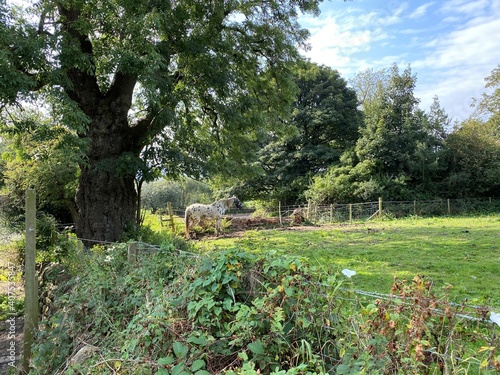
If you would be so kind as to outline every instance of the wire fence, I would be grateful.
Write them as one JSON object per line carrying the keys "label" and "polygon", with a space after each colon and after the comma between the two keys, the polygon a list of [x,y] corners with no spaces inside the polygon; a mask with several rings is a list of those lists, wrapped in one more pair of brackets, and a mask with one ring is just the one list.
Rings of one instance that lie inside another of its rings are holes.
{"label": "wire fence", "polygon": [[[334,315],[333,311],[338,311],[338,301],[348,304],[347,309],[353,308],[362,310],[367,306],[381,300],[387,301],[385,307],[388,311],[412,315],[412,311],[423,311],[429,308],[426,324],[431,324],[432,319],[445,322],[445,318],[449,319],[449,329],[454,330],[462,330],[481,329],[494,339],[497,323],[489,318],[493,315],[492,311],[499,310],[488,306],[480,306],[463,303],[455,303],[442,298],[405,295],[404,293],[386,294],[345,287],[341,287],[334,300],[328,298],[330,291],[336,287],[323,282],[303,281],[310,285],[317,295],[329,300],[328,306],[323,306]],[[478,368],[485,365],[473,357],[461,358],[455,354],[435,347],[425,350],[429,355],[434,354],[438,355],[443,359],[454,362],[458,368]],[[161,247],[142,242],[128,244],[129,258],[131,253],[138,258],[132,261],[134,265],[138,266],[159,251],[165,251]],[[210,254],[202,254],[189,252],[176,249],[172,249],[176,256],[201,259],[210,258]],[[338,359],[328,357],[328,351],[322,350],[314,353],[331,364]],[[336,328],[329,325],[321,325],[320,330],[331,330]],[[259,291],[243,292],[244,296],[250,294],[259,295]],[[435,340],[446,340],[453,338],[447,336],[443,336]],[[406,317],[411,320],[411,316]],[[452,339],[456,340],[456,336]]]}
{"label": "wire fence", "polygon": [[420,200],[406,201],[385,201],[380,198],[379,201],[371,202],[344,204],[316,205],[312,203],[303,205],[285,206],[280,205],[276,208],[268,209],[267,213],[272,216],[278,216],[284,220],[288,219],[299,213],[303,215],[306,219],[317,224],[342,223],[351,223],[357,221],[364,221],[369,220],[375,217],[382,217],[399,218],[417,216],[425,217],[432,216],[446,216],[485,213],[496,213],[500,212],[500,198],[447,199],[432,200],[418,201]]}
{"label": "wire fence", "polygon": [[[279,206],[273,210],[269,210],[268,213],[283,218],[289,218],[298,212],[304,213],[307,219],[316,223],[349,222],[369,219],[378,216],[403,217],[412,215],[425,216],[458,215],[491,212],[500,212],[500,198],[485,198],[480,199],[466,199],[419,201],[383,201],[349,204],[314,205],[310,203],[302,206]],[[478,322],[491,329],[495,329],[495,323],[492,318],[488,319],[487,315],[493,308],[486,306],[474,306],[458,304],[450,304],[461,308],[453,315],[460,319]],[[162,251],[161,247],[141,242],[131,242],[122,246],[127,246],[127,260],[132,264],[140,266],[141,262],[158,251]],[[388,295],[360,290],[353,290],[355,294],[364,298],[389,300],[395,306],[399,306],[402,296]],[[75,242],[78,255],[92,252],[85,249],[83,243],[91,241],[104,245],[110,245],[115,243],[71,237]],[[173,247],[169,250],[179,256],[199,258],[208,256],[205,254],[198,254],[180,250]],[[442,315],[449,313],[442,309],[433,309],[435,313]],[[71,240],[67,236],[65,240]],[[406,304],[407,299],[403,298]],[[33,255],[35,250],[33,246]]]}
{"label": "wire fence", "polygon": [[[127,244],[128,261],[139,266],[144,261],[158,253],[165,250],[160,246],[142,242],[131,242]],[[472,304],[448,302],[449,306],[460,307],[461,313],[455,314],[459,318],[472,321],[481,321],[490,324],[494,322],[488,320],[486,316],[488,312],[499,309],[490,306],[472,305]],[[413,297],[405,297],[399,294],[388,294],[358,289],[349,289],[349,291],[361,297],[372,300],[381,299],[393,301],[396,300],[407,300],[413,303]],[[210,254],[196,253],[174,248],[170,250],[176,256],[201,259],[203,258],[210,259]],[[315,283],[314,284],[327,289],[332,288],[331,284]],[[437,313],[445,315],[445,311],[439,309],[435,309]],[[347,288],[341,288],[343,291]],[[399,305],[401,302],[397,302]]]}

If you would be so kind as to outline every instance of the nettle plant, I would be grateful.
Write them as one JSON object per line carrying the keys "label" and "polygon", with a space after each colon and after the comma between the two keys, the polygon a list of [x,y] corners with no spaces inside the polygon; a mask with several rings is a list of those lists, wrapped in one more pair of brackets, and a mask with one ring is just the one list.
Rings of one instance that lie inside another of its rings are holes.
{"label": "nettle plant", "polygon": [[[214,259],[204,258],[196,272],[179,284],[180,290],[173,286],[159,296],[158,303],[152,302],[142,316],[136,315],[137,324],[133,329],[133,338],[124,347],[127,358],[157,358],[157,373],[205,374],[239,370],[245,367],[256,368],[263,372],[300,370],[319,373],[327,371],[325,366],[334,367],[336,331],[333,327],[338,320],[333,301],[334,294],[324,293],[324,285],[314,269],[307,267],[297,259],[264,259],[236,250],[228,250],[216,255]],[[330,277],[329,282],[339,284],[334,277]]]}

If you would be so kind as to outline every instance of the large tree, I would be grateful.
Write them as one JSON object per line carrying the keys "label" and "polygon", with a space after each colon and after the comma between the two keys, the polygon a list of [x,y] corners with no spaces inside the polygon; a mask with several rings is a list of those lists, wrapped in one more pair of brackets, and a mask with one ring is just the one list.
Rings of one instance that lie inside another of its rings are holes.
{"label": "large tree", "polygon": [[[210,168],[218,167],[228,173],[235,172],[239,161],[255,151],[251,143],[263,133],[262,124],[275,123],[265,119],[285,113],[294,93],[289,66],[298,56],[296,47],[305,42],[308,33],[297,24],[298,12],[318,12],[316,0],[227,1],[81,0],[41,0],[32,11],[39,16],[35,24],[32,17],[24,19],[1,18],[0,33],[10,37],[3,41],[5,52],[1,57],[0,68],[16,79],[1,100],[11,102],[19,90],[38,90],[51,105],[52,114],[56,120],[75,130],[86,143],[85,155],[80,164],[81,170],[76,198],[78,209],[77,236],[90,240],[118,240],[127,227],[134,225],[137,200],[134,179],[138,172],[146,167],[140,156],[146,145],[154,145],[168,173],[199,172],[201,162]],[[2,76],[2,85],[9,85],[9,81]]]}
{"label": "large tree", "polygon": [[476,110],[470,118],[457,125],[446,141],[446,147],[448,166],[448,174],[444,181],[444,187],[451,196],[466,197],[485,197],[498,196],[500,191],[500,64],[485,79],[487,92],[483,93],[481,97],[475,101]]}
{"label": "large tree", "polygon": [[398,67],[394,64],[391,73],[390,81],[386,89],[381,89],[376,97],[369,103],[365,103],[365,126],[361,130],[361,136],[357,143],[356,154],[361,161],[370,160],[375,162],[377,168],[372,172],[396,176],[400,174],[409,172],[409,164],[416,146],[415,140],[419,137],[420,123],[416,117],[419,100],[413,95],[416,82],[416,77],[412,75],[409,67],[400,75]]}
{"label": "large tree", "polygon": [[491,137],[495,142],[500,143],[500,63],[485,79],[486,83],[485,87],[488,91],[482,94],[481,98],[475,100],[474,103],[476,109],[471,118],[484,123],[485,130],[484,133]]}
{"label": "large tree", "polygon": [[436,165],[443,147],[445,134],[444,129],[449,123],[449,119],[440,106],[437,97],[428,114],[418,108],[419,99],[414,96],[416,80],[409,66],[401,73],[395,64],[390,71],[390,76],[386,85],[378,84],[376,93],[368,95],[363,103],[364,115],[364,125],[360,129],[360,136],[355,147],[342,155],[340,165],[334,165],[322,176],[317,176],[306,195],[316,201],[334,201],[341,202],[374,200],[381,195],[388,199],[412,199],[425,193],[432,184],[431,178],[439,174],[440,166]]}
{"label": "large tree", "polygon": [[283,202],[294,203],[304,198],[303,193],[307,188],[313,175],[325,170],[333,163],[338,162],[341,154],[348,148],[354,145],[358,137],[358,130],[362,122],[362,114],[357,108],[357,99],[354,90],[348,87],[346,82],[336,70],[309,62],[304,60],[294,71],[294,79],[299,91],[292,107],[290,119],[287,123],[287,134],[270,137],[259,152],[260,163],[263,173],[257,178],[247,181],[245,187],[256,197],[279,200]]}
{"label": "large tree", "polygon": [[360,106],[363,107],[365,103],[370,103],[376,98],[380,91],[386,90],[390,81],[390,75],[391,73],[389,69],[381,69],[377,71],[370,68],[358,73],[348,81],[350,85],[356,92]]}
{"label": "large tree", "polygon": [[489,197],[498,196],[500,189],[500,139],[492,137],[491,132],[495,130],[490,127],[491,123],[483,123],[475,119],[468,119],[460,124],[448,137],[446,143],[446,153],[449,169],[443,185],[444,190],[450,196],[464,198]]}

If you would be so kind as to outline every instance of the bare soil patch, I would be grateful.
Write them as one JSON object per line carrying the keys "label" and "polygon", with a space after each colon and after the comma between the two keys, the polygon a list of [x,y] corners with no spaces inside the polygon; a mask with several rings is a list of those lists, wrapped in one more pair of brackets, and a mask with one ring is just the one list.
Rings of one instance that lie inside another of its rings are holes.
{"label": "bare soil patch", "polygon": [[315,225],[315,224],[294,223],[294,220],[288,218],[284,219],[280,222],[279,218],[254,218],[247,216],[231,216],[226,218],[226,220],[230,221],[230,226],[226,229],[222,235],[217,236],[212,233],[214,232],[194,233],[191,238],[194,239],[207,239],[211,240],[219,238],[238,238],[244,236],[245,232],[249,230],[266,230],[273,229],[279,231],[286,231],[307,232],[321,230],[336,229],[350,227],[354,225],[358,226],[361,224],[348,224],[344,223]]}

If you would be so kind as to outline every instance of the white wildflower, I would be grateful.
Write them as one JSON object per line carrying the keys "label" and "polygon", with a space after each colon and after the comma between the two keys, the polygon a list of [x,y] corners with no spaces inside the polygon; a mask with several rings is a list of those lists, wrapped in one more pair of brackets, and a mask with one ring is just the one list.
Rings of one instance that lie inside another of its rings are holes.
{"label": "white wildflower", "polygon": [[110,262],[113,258],[111,256],[107,255],[104,260],[106,262]]}
{"label": "white wildflower", "polygon": [[356,271],[351,270],[347,269],[344,269],[340,272],[342,272],[342,274],[349,278],[350,278],[355,275],[356,275]]}
{"label": "white wildflower", "polygon": [[491,312],[490,315],[490,320],[494,323],[495,323],[500,326],[500,313]]}

